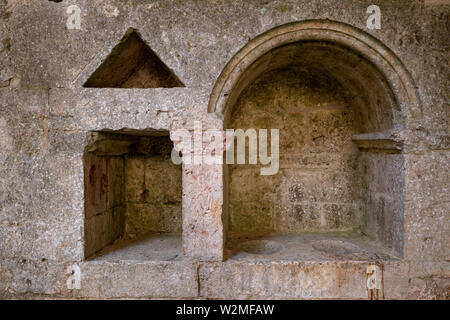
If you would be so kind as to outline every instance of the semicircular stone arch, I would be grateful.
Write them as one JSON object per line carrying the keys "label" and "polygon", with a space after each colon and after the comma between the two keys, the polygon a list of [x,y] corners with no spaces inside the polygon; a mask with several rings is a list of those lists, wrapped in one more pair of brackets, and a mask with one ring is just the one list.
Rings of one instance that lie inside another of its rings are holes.
{"label": "semicircular stone arch", "polygon": [[[221,114],[225,116],[226,124],[233,106],[240,94],[252,80],[256,79],[261,73],[281,66],[276,66],[277,60],[272,53],[277,49],[294,44],[309,43],[313,42],[336,47],[346,50],[348,54],[353,54],[372,67],[371,73],[379,73],[375,78],[385,86],[384,90],[390,90],[395,102],[392,107],[396,109],[398,123],[397,128],[406,128],[411,126],[412,119],[420,117],[422,113],[421,103],[413,79],[403,64],[393,52],[377,39],[363,31],[347,24],[328,20],[311,20],[291,23],[276,27],[258,36],[245,45],[227,64],[218,78],[212,91],[208,107],[208,112]],[[361,83],[367,83],[369,79],[353,79]],[[287,60],[287,64],[293,62]]]}

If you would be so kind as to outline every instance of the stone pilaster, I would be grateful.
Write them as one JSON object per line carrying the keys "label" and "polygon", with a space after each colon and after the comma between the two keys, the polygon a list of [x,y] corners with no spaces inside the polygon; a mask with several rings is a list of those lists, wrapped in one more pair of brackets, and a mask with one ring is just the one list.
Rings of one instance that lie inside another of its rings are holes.
{"label": "stone pilaster", "polygon": [[[178,123],[174,123],[170,131],[171,138],[177,151],[181,152],[183,160],[182,181],[183,190],[182,203],[183,222],[182,227],[182,238],[183,256],[203,261],[223,261],[224,234],[223,219],[223,163],[205,163],[205,158],[212,149],[216,150],[216,156],[223,158],[223,137],[219,136],[223,133],[223,121],[213,114],[209,114],[196,121],[190,121]],[[216,132],[220,135],[212,138]]]}

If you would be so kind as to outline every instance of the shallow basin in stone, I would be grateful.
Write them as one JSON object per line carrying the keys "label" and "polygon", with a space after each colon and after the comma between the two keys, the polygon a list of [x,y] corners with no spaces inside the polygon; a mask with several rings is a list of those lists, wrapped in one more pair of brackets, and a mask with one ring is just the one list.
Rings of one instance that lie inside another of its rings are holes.
{"label": "shallow basin in stone", "polygon": [[252,254],[265,255],[269,255],[274,254],[281,251],[284,248],[282,244],[278,242],[274,241],[266,240],[250,240],[240,244],[239,247],[240,251],[243,251]]}
{"label": "shallow basin in stone", "polygon": [[358,253],[362,252],[361,248],[354,244],[349,242],[338,240],[317,240],[312,242],[312,246],[315,250],[327,253],[341,255],[351,254]]}

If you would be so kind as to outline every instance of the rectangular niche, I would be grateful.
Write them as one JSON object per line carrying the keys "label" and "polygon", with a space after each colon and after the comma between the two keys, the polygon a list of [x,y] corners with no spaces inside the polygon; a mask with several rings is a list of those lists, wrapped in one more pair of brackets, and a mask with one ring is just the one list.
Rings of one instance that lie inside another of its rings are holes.
{"label": "rectangular niche", "polygon": [[[120,259],[146,260],[161,259],[178,256],[181,251],[182,200],[181,166],[173,164],[170,157],[173,146],[167,132],[153,131],[104,131],[89,133],[89,141],[84,153],[85,199],[85,257],[102,256]],[[160,254],[164,250],[172,252],[170,254]]]}

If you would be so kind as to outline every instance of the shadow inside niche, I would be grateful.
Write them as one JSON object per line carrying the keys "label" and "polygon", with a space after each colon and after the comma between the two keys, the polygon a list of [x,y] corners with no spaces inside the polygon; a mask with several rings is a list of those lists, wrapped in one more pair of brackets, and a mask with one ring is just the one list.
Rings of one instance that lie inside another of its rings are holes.
{"label": "shadow inside niche", "polygon": [[136,30],[130,28],[120,42],[114,47],[109,55],[89,78],[83,86],[90,88],[163,88],[186,87],[179,79],[160,59],[141,38]]}

